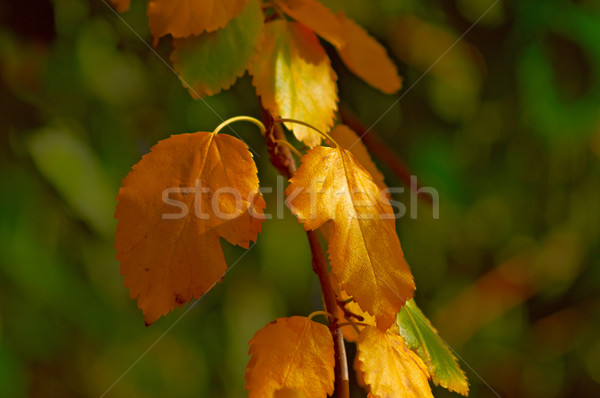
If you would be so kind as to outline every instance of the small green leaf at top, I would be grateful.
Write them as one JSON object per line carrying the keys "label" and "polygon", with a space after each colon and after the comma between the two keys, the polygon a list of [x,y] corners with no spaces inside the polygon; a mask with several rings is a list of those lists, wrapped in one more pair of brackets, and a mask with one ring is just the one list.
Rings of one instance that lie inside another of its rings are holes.
{"label": "small green leaf at top", "polygon": [[413,299],[406,302],[401,311],[397,315],[397,320],[400,335],[404,338],[406,345],[411,349],[416,352],[426,365],[432,377],[434,384],[466,396],[468,395],[469,385],[465,373],[460,367],[457,360],[446,343],[441,339],[436,330],[422,312],[417,306]]}
{"label": "small green leaf at top", "polygon": [[264,19],[259,0],[250,0],[243,10],[222,29],[195,36],[173,40],[173,51],[171,55],[171,61],[183,84],[194,98],[217,94],[223,89],[227,89],[233,85],[237,79],[244,74],[253,56],[257,51],[260,45],[264,23]]}

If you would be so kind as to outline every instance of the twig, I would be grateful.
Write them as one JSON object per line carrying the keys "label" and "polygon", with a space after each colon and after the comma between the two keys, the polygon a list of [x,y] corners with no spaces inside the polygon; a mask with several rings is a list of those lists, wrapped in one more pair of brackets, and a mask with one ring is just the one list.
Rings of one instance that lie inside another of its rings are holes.
{"label": "twig", "polygon": [[[314,231],[306,231],[312,255],[312,268],[318,277],[323,295],[326,311],[333,316],[328,322],[334,344],[335,358],[335,393],[338,398],[349,398],[349,378],[346,353],[344,343],[343,334],[339,324],[337,298],[328,272],[325,254],[319,240],[318,234]],[[266,110],[262,109],[263,120],[267,130],[265,137],[271,163],[283,176],[289,179],[293,176],[296,170],[296,166],[290,150],[287,146],[281,145],[279,141],[286,139],[280,124],[274,124],[272,117]]]}
{"label": "twig", "polygon": [[346,304],[352,301],[354,299],[350,298],[349,299],[345,301],[337,300],[338,306],[342,309],[344,313],[344,317],[347,319],[354,318],[360,322],[364,321],[364,317],[358,314],[356,314],[350,310],[346,307]]}

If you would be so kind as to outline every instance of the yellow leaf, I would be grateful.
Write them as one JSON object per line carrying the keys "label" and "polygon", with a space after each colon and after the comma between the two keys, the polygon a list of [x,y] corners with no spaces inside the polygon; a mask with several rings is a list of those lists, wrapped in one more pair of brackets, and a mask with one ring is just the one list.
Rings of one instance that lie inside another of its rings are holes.
{"label": "yellow leaf", "polygon": [[220,243],[220,236],[231,243],[247,248],[260,231],[264,201],[258,190],[257,171],[250,152],[242,141],[228,135],[199,132],[192,134],[176,135],[160,142],[135,165],[124,181],[117,197],[118,202],[115,215],[118,220],[115,245],[125,286],[129,288],[131,298],[137,298],[139,308],[143,311],[146,323],[150,324],[173,309],[176,304],[180,305],[207,292],[221,279],[227,269]]}
{"label": "yellow leaf", "polygon": [[113,3],[117,11],[121,13],[127,11],[130,7],[130,0],[111,0],[111,3]]}
{"label": "yellow leaf", "polygon": [[148,13],[150,29],[154,37],[154,44],[156,45],[160,37],[170,33],[175,38],[187,37],[191,35],[198,35],[206,31],[210,32],[225,27],[227,23],[241,11],[248,0],[150,0],[148,6]]}
{"label": "yellow leaf", "polygon": [[339,148],[331,148],[319,146],[310,150],[302,159],[302,164],[291,181],[286,191],[288,206],[307,230],[315,230],[331,219],[333,226],[329,239],[328,249],[332,271],[344,290],[353,297],[360,307],[376,317],[378,327],[385,330],[393,324],[396,316],[406,301],[412,297],[414,289],[414,281],[404,257],[395,229],[394,214],[388,200],[373,181],[369,174],[349,151]]}
{"label": "yellow leaf", "polygon": [[304,396],[313,398],[324,397],[333,393],[334,373],[334,354],[333,341],[328,328],[324,325],[315,322],[306,317],[295,316],[290,318],[280,318],[270,323],[258,331],[250,342],[250,348],[249,352],[252,356],[248,364],[246,374],[246,388],[249,392],[249,398],[298,397]]}
{"label": "yellow leaf", "polygon": [[382,331],[375,327],[367,326],[361,333],[357,343],[357,349],[358,367],[364,378],[364,382],[368,385],[370,392],[374,398],[418,398],[433,397],[428,381],[429,376],[426,366],[416,354],[406,347],[403,339],[398,335]]}
{"label": "yellow leaf", "polygon": [[356,133],[347,126],[343,125],[337,125],[329,134],[341,147],[350,151],[373,178],[373,180],[380,189],[387,189],[383,175],[377,168],[361,139]]}
{"label": "yellow leaf", "polygon": [[[255,60],[250,67],[250,72],[253,76],[253,83],[264,107],[275,117],[291,118],[310,123],[322,131],[328,131],[333,124],[338,99],[336,82],[337,76],[331,67],[329,59],[314,33],[299,23],[276,20],[265,25],[265,40]],[[297,124],[286,123],[287,128],[293,130],[296,137],[310,147],[317,145],[321,142],[321,136],[310,128]]]}
{"label": "yellow leaf", "polygon": [[391,94],[398,91],[401,87],[402,81],[398,74],[396,67],[389,57],[384,47],[379,43],[362,28],[343,14],[339,13],[338,16],[342,24],[345,38],[345,45],[338,47],[338,54],[348,69],[374,87],[385,93]]}
{"label": "yellow leaf", "polygon": [[342,47],[345,41],[342,24],[336,14],[317,0],[276,0],[276,3],[283,9],[285,13],[308,27],[316,33],[337,47]]}

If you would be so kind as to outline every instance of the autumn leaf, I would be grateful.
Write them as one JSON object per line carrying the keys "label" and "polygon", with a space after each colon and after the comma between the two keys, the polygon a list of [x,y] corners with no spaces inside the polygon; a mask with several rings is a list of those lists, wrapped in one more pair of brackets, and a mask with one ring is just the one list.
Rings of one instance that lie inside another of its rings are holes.
{"label": "autumn leaf", "polygon": [[387,189],[383,175],[377,168],[361,139],[355,132],[345,125],[337,125],[329,134],[341,147],[351,152],[359,162],[373,178],[373,180],[380,189]]}
{"label": "autumn leaf", "polygon": [[113,5],[114,5],[116,9],[119,13],[127,11],[130,7],[130,0],[110,0]]}
{"label": "autumn leaf", "polygon": [[408,347],[416,352],[426,365],[432,377],[434,383],[450,390],[468,396],[469,387],[466,376],[460,367],[456,358],[452,353],[446,343],[441,339],[436,330],[417,306],[415,302],[411,298],[406,304],[398,315],[397,320],[399,327],[399,332],[404,338]]}
{"label": "autumn leaf", "polygon": [[212,32],[207,32],[200,35],[173,40],[173,51],[171,55],[171,61],[183,84],[195,98],[216,94],[222,90],[230,87],[246,70],[252,57],[259,47],[263,25],[263,14],[258,0],[250,0],[243,10],[222,29]]}
{"label": "autumn leaf", "polygon": [[324,397],[333,393],[334,373],[334,354],[333,341],[328,328],[305,317],[294,316],[289,318],[280,318],[270,323],[258,331],[251,340],[249,352],[252,356],[248,364],[246,372],[246,388],[249,392],[249,398],[296,397]]}
{"label": "autumn leaf", "polygon": [[396,67],[389,57],[384,47],[361,27],[341,12],[336,15],[318,0],[278,0],[276,1],[285,12],[293,18],[307,26],[334,46],[348,69],[374,87],[388,94],[397,92],[401,87],[402,80],[398,74]]}
{"label": "autumn leaf", "polygon": [[125,285],[142,310],[147,324],[151,324],[174,308],[194,298],[199,298],[213,287],[222,277],[227,269],[220,243],[221,237],[233,244],[247,248],[251,240],[255,241],[260,228],[262,211],[266,205],[258,192],[257,171],[252,156],[243,142],[229,135],[199,132],[192,134],[176,135],[160,142],[135,165],[124,181],[118,195],[115,216],[118,220],[115,245]]}
{"label": "autumn leaf", "polygon": [[201,1],[193,0],[149,0],[148,9],[148,13],[150,29],[154,37],[154,45],[158,43],[159,38],[167,34],[171,34],[175,38],[180,38],[187,37],[191,35],[198,35],[204,32],[209,32],[224,28],[229,21],[241,12],[248,0],[205,0]]}
{"label": "autumn leaf", "polygon": [[276,0],[276,2],[283,10],[287,14],[299,22],[307,26],[317,34],[336,46],[341,48],[345,42],[342,24],[338,16],[325,6],[319,0]]}
{"label": "autumn leaf", "polygon": [[[255,60],[250,67],[250,72],[253,76],[253,83],[265,109],[269,110],[274,117],[289,118],[308,122],[321,131],[328,131],[333,124],[338,99],[335,73],[331,67],[329,59],[314,33],[302,24],[278,20],[265,24],[265,40]],[[310,147],[317,145],[321,142],[321,135],[303,125],[286,123],[286,127],[294,132],[296,137]]]}
{"label": "autumn leaf", "polygon": [[319,147],[312,148],[302,159],[302,164],[292,179],[286,191],[288,206],[307,230],[315,230],[328,221],[332,221],[333,229],[329,237],[328,250],[332,271],[344,290],[365,310],[376,317],[378,327],[385,330],[393,324],[396,316],[406,301],[411,298],[414,290],[414,282],[397,237],[393,212],[388,200],[381,192],[369,174],[349,151],[339,148]]}
{"label": "autumn leaf", "polygon": [[402,81],[398,74],[396,67],[389,57],[384,47],[365,31],[364,29],[341,13],[338,16],[343,28],[345,43],[342,47],[337,47],[338,54],[348,69],[374,87],[385,93],[391,94],[397,92],[401,87]]}
{"label": "autumn leaf", "polygon": [[416,398],[433,397],[428,381],[429,375],[426,367],[422,360],[406,346],[401,336],[367,325],[361,333],[357,343],[357,365],[371,393],[374,398]]}

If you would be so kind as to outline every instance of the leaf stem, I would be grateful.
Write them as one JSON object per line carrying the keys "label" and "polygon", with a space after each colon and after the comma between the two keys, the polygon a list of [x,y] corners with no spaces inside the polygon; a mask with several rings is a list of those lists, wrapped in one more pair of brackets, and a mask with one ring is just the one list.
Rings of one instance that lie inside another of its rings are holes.
{"label": "leaf stem", "polygon": [[238,117],[233,117],[224,121],[220,124],[217,127],[213,132],[213,134],[217,134],[225,127],[235,122],[242,121],[250,122],[258,126],[260,130],[262,135],[264,136],[266,132],[266,129],[263,123],[255,118],[247,116],[236,116]]}
{"label": "leaf stem", "polygon": [[336,147],[339,147],[339,145],[331,136],[324,132],[323,132],[310,124],[299,120],[287,118],[282,118],[280,119],[276,119],[275,118],[274,123],[292,123],[299,124],[312,129],[320,134],[320,135],[334,143]]}
{"label": "leaf stem", "polygon": [[333,317],[329,312],[323,311],[314,311],[316,312],[312,312],[308,317],[311,321],[312,319],[312,318],[316,316],[321,315],[325,316],[328,320]]}

